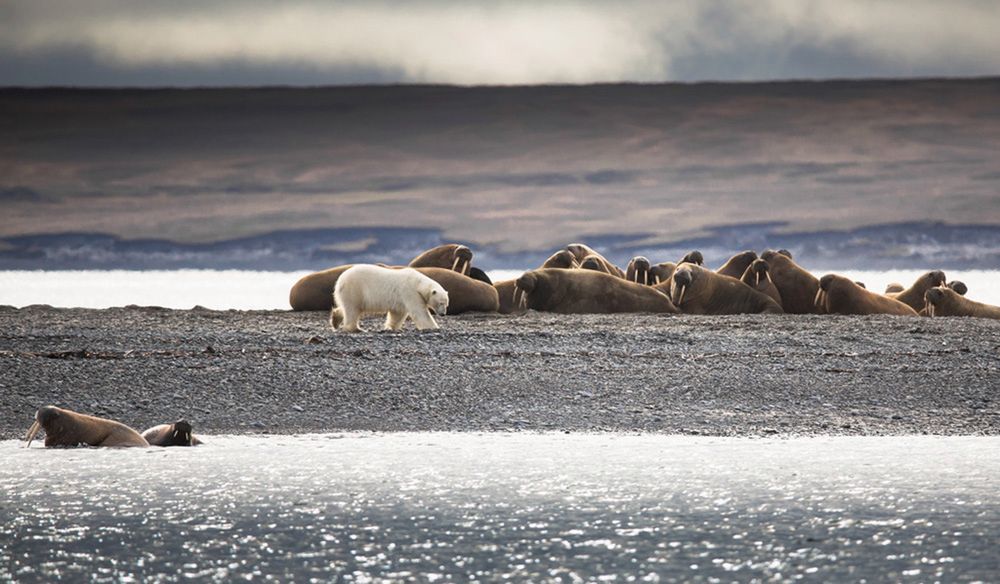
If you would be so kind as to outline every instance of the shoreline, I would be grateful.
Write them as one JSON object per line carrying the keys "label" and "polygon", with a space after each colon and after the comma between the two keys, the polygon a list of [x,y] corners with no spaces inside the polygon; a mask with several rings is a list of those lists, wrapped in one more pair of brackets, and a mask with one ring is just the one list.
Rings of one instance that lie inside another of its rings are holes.
{"label": "shoreline", "polygon": [[38,406],[51,404],[120,421],[138,429],[186,417],[200,434],[290,434],[351,432],[463,432],[526,431],[758,437],[918,435],[1000,436],[1000,404],[993,388],[1000,364],[1000,323],[983,319],[813,316],[756,316],[561,315],[532,312],[522,316],[473,314],[443,317],[440,332],[334,334],[326,327],[326,314],[279,311],[174,310],[157,308],[68,309],[35,306],[18,309],[0,307],[0,439],[22,438]]}

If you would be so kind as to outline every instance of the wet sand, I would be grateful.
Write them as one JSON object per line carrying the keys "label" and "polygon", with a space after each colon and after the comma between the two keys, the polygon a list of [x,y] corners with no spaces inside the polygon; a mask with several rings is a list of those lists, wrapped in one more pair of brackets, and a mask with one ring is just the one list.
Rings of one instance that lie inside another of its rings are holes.
{"label": "wet sand", "polygon": [[334,334],[327,327],[325,313],[255,312],[129,308],[98,310],[32,307],[0,310],[0,438],[22,437],[38,407],[47,403],[120,420],[139,429],[184,417],[201,433],[291,433],[345,431],[606,431],[727,436],[902,435],[1000,435],[1000,399],[995,392],[1000,373],[1000,322],[977,319],[937,319],[896,317],[581,315],[460,315],[441,318],[441,332]]}

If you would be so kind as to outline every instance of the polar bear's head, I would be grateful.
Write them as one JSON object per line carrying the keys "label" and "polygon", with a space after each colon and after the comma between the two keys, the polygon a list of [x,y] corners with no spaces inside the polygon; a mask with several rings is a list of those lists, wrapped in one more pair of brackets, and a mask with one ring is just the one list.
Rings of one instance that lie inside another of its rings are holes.
{"label": "polar bear's head", "polygon": [[427,282],[422,283],[420,292],[428,309],[432,310],[437,315],[445,315],[449,302],[448,292],[438,283],[428,278]]}

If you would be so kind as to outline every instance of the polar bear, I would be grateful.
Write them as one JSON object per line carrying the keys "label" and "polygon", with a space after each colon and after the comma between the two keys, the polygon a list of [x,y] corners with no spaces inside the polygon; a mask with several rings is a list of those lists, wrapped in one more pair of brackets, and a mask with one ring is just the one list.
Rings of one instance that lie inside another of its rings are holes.
{"label": "polar bear", "polygon": [[386,313],[385,330],[399,330],[410,316],[419,330],[439,328],[429,310],[441,316],[446,313],[449,300],[448,294],[442,286],[430,278],[411,268],[396,269],[368,264],[357,264],[347,270],[338,278],[334,290],[334,306],[330,314],[330,325],[335,330],[339,328],[348,332],[361,332],[360,320],[364,315]]}

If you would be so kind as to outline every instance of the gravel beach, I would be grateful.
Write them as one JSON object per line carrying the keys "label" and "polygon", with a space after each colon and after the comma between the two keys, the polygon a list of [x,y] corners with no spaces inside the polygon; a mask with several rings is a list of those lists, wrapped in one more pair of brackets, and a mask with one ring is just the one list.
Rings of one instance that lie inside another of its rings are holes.
{"label": "gravel beach", "polygon": [[[731,436],[810,435],[1000,435],[1000,322],[979,319],[813,316],[763,316],[559,315],[533,312],[520,316],[474,314],[443,317],[440,332],[418,333],[411,326],[401,333],[335,334],[328,329],[325,313],[187,310],[131,307],[103,310],[0,307],[0,438],[22,437],[39,406],[52,404],[121,421],[139,429],[186,417],[199,433],[274,434],[337,431],[610,431]],[[382,321],[373,319],[366,326],[376,331]]]}

